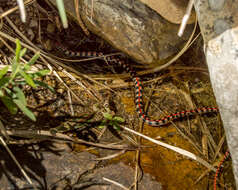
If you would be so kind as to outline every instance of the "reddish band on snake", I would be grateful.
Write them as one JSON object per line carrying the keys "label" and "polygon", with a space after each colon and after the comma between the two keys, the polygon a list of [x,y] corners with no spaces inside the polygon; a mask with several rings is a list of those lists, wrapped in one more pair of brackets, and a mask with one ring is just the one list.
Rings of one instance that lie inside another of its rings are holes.
{"label": "reddish band on snake", "polygon": [[215,175],[214,180],[214,184],[213,182],[214,186],[213,189],[216,190],[217,184],[217,179],[220,172],[223,164],[225,160],[229,158],[230,154],[229,151],[225,151],[227,152],[225,153],[223,158],[218,165]]}

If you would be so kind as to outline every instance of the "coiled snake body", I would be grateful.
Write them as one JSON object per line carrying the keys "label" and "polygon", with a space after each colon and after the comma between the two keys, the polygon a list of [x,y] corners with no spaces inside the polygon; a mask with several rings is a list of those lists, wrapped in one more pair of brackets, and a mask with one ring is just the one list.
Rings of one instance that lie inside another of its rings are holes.
{"label": "coiled snake body", "polygon": [[142,83],[139,77],[137,77],[136,72],[126,63],[118,58],[117,58],[113,56],[104,56],[104,54],[100,52],[87,51],[77,52],[71,51],[59,44],[57,44],[57,49],[61,51],[68,56],[73,57],[96,57],[101,58],[107,61],[107,62],[119,64],[123,69],[129,73],[134,83],[135,87],[135,98],[136,110],[140,118],[147,124],[151,126],[162,126],[167,124],[171,121],[176,119],[181,118],[192,115],[199,114],[203,114],[211,112],[218,112],[218,108],[214,107],[205,107],[199,108],[192,110],[181,111],[167,116],[157,120],[153,120],[148,117],[144,112],[143,108],[142,93]]}

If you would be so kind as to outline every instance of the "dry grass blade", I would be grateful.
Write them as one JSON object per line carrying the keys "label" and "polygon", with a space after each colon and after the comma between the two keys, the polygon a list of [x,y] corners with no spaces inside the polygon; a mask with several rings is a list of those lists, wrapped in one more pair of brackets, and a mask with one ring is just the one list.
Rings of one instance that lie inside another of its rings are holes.
{"label": "dry grass blade", "polygon": [[9,135],[8,135],[6,130],[1,120],[0,121],[0,135],[3,135],[7,140],[8,142],[10,139]]}
{"label": "dry grass blade", "polygon": [[187,7],[186,12],[182,20],[179,30],[177,35],[180,37],[183,35],[185,29],[191,13],[193,6],[195,0],[189,0]]}
{"label": "dry grass blade", "polygon": [[24,4],[23,0],[17,0],[17,3],[19,8],[21,21],[24,23],[26,22],[26,13]]}
{"label": "dry grass blade", "polygon": [[54,69],[53,73],[58,79],[65,87],[68,91],[70,91],[79,102],[83,105],[84,105],[83,101],[73,92],[63,80],[55,70]]}
{"label": "dry grass blade", "polygon": [[190,158],[198,162],[211,170],[215,172],[216,170],[215,168],[206,161],[192,153],[183,149],[170,145],[160,141],[154,139],[142,134],[135,131],[126,127],[121,127],[125,130],[142,137],[143,138],[148,140],[156,144],[164,147],[174,151],[180,154]]}
{"label": "dry grass blade", "polygon": [[103,177],[102,179],[115,185],[125,190],[129,190],[129,188],[127,188],[121,184],[110,179]]}
{"label": "dry grass blade", "polygon": [[217,156],[217,154],[218,156],[220,151],[222,147],[222,146],[225,141],[225,134],[223,134],[223,135],[219,142],[215,151],[214,157],[213,157],[212,161],[214,162]]}
{"label": "dry grass blade", "polygon": [[73,115],[74,117],[74,114],[75,116],[73,107],[72,103],[72,99],[70,91],[68,90],[67,92],[69,101],[69,105],[72,117]]}
{"label": "dry grass blade", "polygon": [[112,159],[125,153],[126,151],[127,150],[123,150],[117,153],[113,154],[112,154],[108,156],[100,158],[93,159],[93,160],[98,161],[107,160]]}

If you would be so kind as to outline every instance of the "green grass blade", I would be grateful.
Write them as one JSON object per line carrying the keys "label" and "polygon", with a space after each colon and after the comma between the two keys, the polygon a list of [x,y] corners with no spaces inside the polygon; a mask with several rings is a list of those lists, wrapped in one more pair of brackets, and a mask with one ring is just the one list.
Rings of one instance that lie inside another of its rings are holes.
{"label": "green grass blade", "polygon": [[0,79],[2,79],[2,78],[8,71],[9,66],[5,66],[4,68],[0,70]]}
{"label": "green grass blade", "polygon": [[32,65],[36,62],[40,55],[40,52],[37,52],[30,60],[27,64],[24,65],[24,70],[27,71],[30,69],[30,65]]}
{"label": "green grass blade", "polygon": [[34,64],[39,57],[40,56],[40,52],[37,52],[30,60],[28,63],[30,65]]}
{"label": "green grass blade", "polygon": [[20,58],[24,56],[27,50],[26,48],[25,48],[21,50],[20,53]]}
{"label": "green grass blade", "polygon": [[0,88],[4,87],[8,82],[9,84],[10,78],[8,77],[2,77],[4,78],[0,79]]}
{"label": "green grass blade", "polygon": [[57,7],[59,12],[60,17],[64,28],[68,28],[68,23],[66,14],[64,6],[64,1],[62,0],[56,0]]}
{"label": "green grass blade", "polygon": [[16,39],[16,44],[15,57],[16,62],[19,63],[20,61],[20,57],[21,45],[19,39]]}
{"label": "green grass blade", "polygon": [[36,121],[36,118],[32,111],[28,109],[25,105],[23,105],[21,101],[17,99],[12,100],[14,101],[14,102],[23,113],[32,120],[35,121]]}

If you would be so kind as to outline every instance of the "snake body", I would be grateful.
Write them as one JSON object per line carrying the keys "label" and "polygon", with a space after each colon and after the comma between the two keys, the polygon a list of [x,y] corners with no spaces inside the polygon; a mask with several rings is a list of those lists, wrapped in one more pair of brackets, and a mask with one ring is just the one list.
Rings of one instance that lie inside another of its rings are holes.
{"label": "snake body", "polygon": [[136,110],[140,118],[147,124],[151,126],[162,126],[168,124],[170,121],[188,116],[198,114],[203,114],[213,112],[218,112],[218,108],[214,107],[204,107],[191,110],[179,111],[181,112],[174,113],[162,118],[157,120],[153,120],[148,117],[144,112],[143,107],[143,103],[142,99],[143,95],[142,91],[142,83],[140,79],[137,75],[135,71],[125,62],[118,58],[114,56],[106,56],[101,52],[87,51],[77,52],[69,50],[63,46],[59,44],[57,44],[57,49],[61,51],[66,55],[72,57],[98,57],[98,58],[106,60],[107,62],[119,64],[125,71],[129,73],[134,83],[135,89],[135,100]]}

